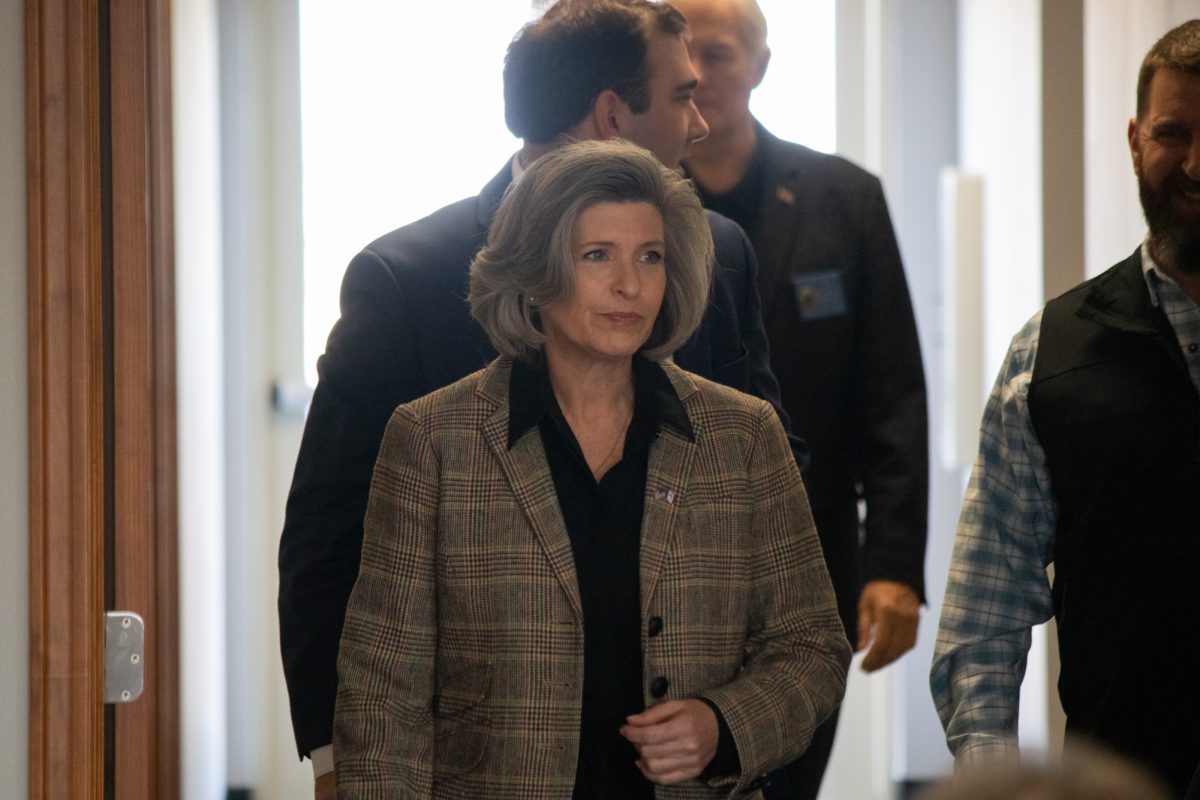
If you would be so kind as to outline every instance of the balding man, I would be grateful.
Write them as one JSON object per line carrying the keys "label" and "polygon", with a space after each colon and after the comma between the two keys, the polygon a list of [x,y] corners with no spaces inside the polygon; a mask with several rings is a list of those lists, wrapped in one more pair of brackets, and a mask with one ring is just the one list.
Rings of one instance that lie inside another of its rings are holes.
{"label": "balding man", "polygon": [[[694,145],[686,162],[707,207],[738,221],[752,239],[760,264],[758,279],[774,374],[779,378],[783,402],[795,428],[810,444],[813,462],[804,477],[847,635],[859,649],[869,648],[861,664],[868,672],[888,665],[913,646],[924,589],[923,566],[927,528],[928,448],[925,384],[917,333],[905,276],[880,181],[846,160],[778,139],[753,118],[748,101],[766,72],[770,57],[763,14],[754,0],[677,0],[693,31],[689,51],[700,81],[695,100],[709,126],[709,138]],[[835,734],[836,714],[817,734],[807,754],[788,770],[796,798],[816,798]],[[859,500],[867,510],[860,544]]]}

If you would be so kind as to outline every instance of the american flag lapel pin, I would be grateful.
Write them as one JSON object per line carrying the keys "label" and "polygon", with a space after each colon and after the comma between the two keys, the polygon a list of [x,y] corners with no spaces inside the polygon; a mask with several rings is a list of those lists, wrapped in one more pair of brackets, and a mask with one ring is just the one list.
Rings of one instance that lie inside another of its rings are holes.
{"label": "american flag lapel pin", "polygon": [[776,187],[776,196],[778,200],[787,205],[794,205],[795,201],[795,194],[788,188],[782,185]]}
{"label": "american flag lapel pin", "polygon": [[664,500],[669,504],[673,504],[676,496],[674,491],[671,489],[658,489],[655,494],[656,500]]}

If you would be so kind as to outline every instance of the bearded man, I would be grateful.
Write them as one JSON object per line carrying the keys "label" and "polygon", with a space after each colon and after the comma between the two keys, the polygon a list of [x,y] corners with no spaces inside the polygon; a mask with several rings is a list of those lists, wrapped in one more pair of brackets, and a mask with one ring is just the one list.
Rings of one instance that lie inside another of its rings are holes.
{"label": "bearded man", "polygon": [[[1200,19],[1168,31],[1146,55],[1139,74],[1136,117],[1129,122],[1128,139],[1149,234],[1129,258],[1051,302],[1016,335],[984,413],[980,450],[962,510],[931,675],[931,688],[958,766],[1007,757],[1016,751],[1018,695],[1033,626],[1056,616],[1062,667],[1059,689],[1069,737],[1089,737],[1155,770],[1183,797],[1200,759],[1200,626],[1196,625],[1200,604]],[[1047,581],[1046,566],[1055,564],[1053,587]]]}

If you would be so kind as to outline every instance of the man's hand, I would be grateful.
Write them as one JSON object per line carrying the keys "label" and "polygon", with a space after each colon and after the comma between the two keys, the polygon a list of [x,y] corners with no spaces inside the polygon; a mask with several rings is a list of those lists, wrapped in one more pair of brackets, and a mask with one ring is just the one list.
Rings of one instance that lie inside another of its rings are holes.
{"label": "man's hand", "polygon": [[858,652],[870,646],[861,666],[864,671],[872,672],[890,664],[914,646],[918,627],[920,601],[916,593],[907,585],[899,582],[886,580],[872,580],[865,585],[861,594],[858,609],[858,640],[855,648]]}
{"label": "man's hand", "polygon": [[704,770],[716,753],[719,732],[716,716],[710,707],[701,700],[668,701],[627,718],[627,724],[620,728],[621,735],[633,744],[640,757],[636,763],[643,775],[651,782],[662,784],[676,783],[696,777]]}
{"label": "man's hand", "polygon": [[329,772],[317,778],[315,784],[315,789],[314,800],[336,800],[335,773]]}

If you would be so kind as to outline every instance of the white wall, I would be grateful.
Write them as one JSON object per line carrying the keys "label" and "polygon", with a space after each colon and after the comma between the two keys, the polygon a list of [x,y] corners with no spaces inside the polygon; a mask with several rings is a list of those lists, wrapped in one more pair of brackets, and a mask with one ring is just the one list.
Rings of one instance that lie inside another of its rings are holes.
{"label": "white wall", "polygon": [[1126,125],[1135,112],[1136,76],[1143,56],[1158,38],[1175,25],[1200,16],[1200,0],[1085,0],[1085,190],[1087,201],[1085,208],[1086,272],[1092,277],[1127,256],[1145,235],[1145,224],[1142,216],[1126,138]]}
{"label": "white wall", "polygon": [[220,800],[227,791],[226,628],[225,624],[224,381],[221,347],[213,346],[223,338],[220,202],[220,164],[217,27],[215,0],[175,0],[172,6],[173,120],[174,152],[179,504],[179,590],[181,637],[181,797],[185,800]]}
{"label": "white wall", "polygon": [[[878,174],[883,181],[904,262],[920,336],[929,390],[931,418],[937,419],[940,332],[938,307],[940,302],[938,208],[938,176],[942,167],[957,160],[957,0],[841,0],[837,6],[838,151]],[[956,474],[933,461],[930,479],[930,535],[926,569],[930,606],[923,612],[917,647],[894,666],[870,676],[859,671],[860,656],[853,664],[833,753],[820,798],[891,798],[898,784],[948,775],[952,765],[929,694],[927,676],[936,629],[938,609],[961,491]]]}
{"label": "white wall", "polygon": [[299,437],[300,420],[282,417],[271,410],[271,380],[301,372],[300,299],[300,174],[295,0],[247,3],[236,0],[173,0],[174,46],[177,326],[179,401],[181,667],[183,800],[223,800],[228,788],[248,789],[260,800],[312,796],[312,769],[295,755],[279,653],[275,605],[277,590],[276,556],[285,495]]}
{"label": "white wall", "polygon": [[[958,159],[957,0],[890,0],[883,4],[891,18],[883,27],[893,55],[885,61],[882,174],[903,258],[918,327],[927,382],[931,449],[937,453],[941,428],[934,423],[942,417],[940,382],[959,377],[942,373],[940,349],[942,338],[940,305],[942,298],[938,193],[940,170]],[[935,639],[940,598],[943,593],[960,496],[957,474],[930,455],[929,527],[926,554],[926,587],[929,606],[923,610],[916,647],[888,671],[893,688],[889,775],[894,782],[914,782],[942,776],[950,771],[951,761],[928,689],[928,675]]]}
{"label": "white wall", "polygon": [[26,208],[25,203],[23,3],[8,2],[0,4],[0,107],[5,109],[0,116],[0,364],[6,378],[0,382],[0,644],[0,771],[6,796],[25,797],[28,792],[28,531],[26,268]]}
{"label": "white wall", "polygon": [[[983,261],[984,333],[983,372],[986,385],[979,388],[985,394],[998,372],[1012,336],[1043,303],[1042,126],[1041,0],[1009,0],[1001,4],[987,0],[959,0],[959,113],[960,168],[983,179]],[[1049,743],[1047,702],[1048,692],[1044,627],[1037,628],[1022,691],[1020,734],[1023,746],[1043,750]]]}
{"label": "white wall", "polygon": [[990,380],[997,372],[1012,336],[1042,304],[1042,264],[1040,16],[1040,0],[1006,0],[1003,4],[984,0],[960,0],[959,35],[960,69],[959,98],[960,118],[959,141],[962,169],[983,177],[985,337],[984,375]]}
{"label": "white wall", "polygon": [[228,770],[230,787],[253,789],[256,800],[289,800],[312,794],[311,765],[300,762],[295,749],[280,658],[276,604],[278,589],[277,554],[285,502],[303,421],[277,414],[271,407],[272,382],[302,374],[301,173],[299,118],[298,8],[296,0],[263,1],[217,0],[221,94],[223,287],[225,411],[226,598],[228,709]]}

